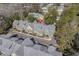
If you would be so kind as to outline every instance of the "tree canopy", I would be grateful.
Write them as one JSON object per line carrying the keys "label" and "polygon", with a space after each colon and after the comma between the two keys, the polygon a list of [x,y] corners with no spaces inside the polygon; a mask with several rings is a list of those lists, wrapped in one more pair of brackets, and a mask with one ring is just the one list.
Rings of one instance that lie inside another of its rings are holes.
{"label": "tree canopy", "polygon": [[[57,21],[57,25],[55,26],[57,26],[57,30],[55,34],[56,36],[57,34],[58,39],[58,41],[60,52],[61,50],[64,55],[72,55],[74,53],[73,44],[74,46],[73,40],[75,39],[74,36],[77,31],[78,26],[77,28],[76,24],[79,22],[77,22],[78,20],[76,17],[77,11],[79,10],[78,6],[79,8],[79,5],[75,6],[77,5],[73,4],[70,6],[68,7],[70,8],[66,8],[63,12],[59,21]],[[73,27],[75,27],[76,25],[76,28]],[[72,26],[72,24],[73,24],[73,25]]]}
{"label": "tree canopy", "polygon": [[48,14],[47,12],[44,16],[46,25],[47,24],[54,24],[55,21],[56,23],[56,19],[58,15],[58,13],[55,8],[53,8],[52,6],[48,8]]}

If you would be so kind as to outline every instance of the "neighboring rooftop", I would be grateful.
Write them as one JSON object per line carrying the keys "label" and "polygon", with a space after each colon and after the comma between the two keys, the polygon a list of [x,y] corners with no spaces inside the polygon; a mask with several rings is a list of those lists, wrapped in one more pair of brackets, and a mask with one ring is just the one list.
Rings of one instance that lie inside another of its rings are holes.
{"label": "neighboring rooftop", "polygon": [[[37,42],[35,41],[36,43],[35,44],[33,40],[30,40],[30,38],[26,38],[27,39],[19,38],[20,37],[14,36],[14,34],[11,33],[6,35],[2,35],[0,36],[0,51],[1,51],[1,53],[3,53],[3,55],[10,56],[11,54],[13,57],[15,54],[16,56],[52,56],[53,55],[53,56],[60,56],[60,55],[63,55],[60,52],[56,51],[56,47],[53,47],[53,46],[45,46],[45,45],[40,44]],[[18,41],[22,40],[23,41],[18,43]],[[13,41],[12,38],[14,38]],[[16,38],[15,38],[16,37]],[[15,40],[14,40],[15,39]]]}

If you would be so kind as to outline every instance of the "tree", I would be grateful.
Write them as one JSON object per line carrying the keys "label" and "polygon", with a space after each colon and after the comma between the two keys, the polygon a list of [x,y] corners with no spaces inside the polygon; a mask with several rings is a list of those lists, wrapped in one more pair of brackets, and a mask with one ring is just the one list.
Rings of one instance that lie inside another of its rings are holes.
{"label": "tree", "polygon": [[28,12],[25,10],[23,13],[24,18],[26,18],[28,16]]}
{"label": "tree", "polygon": [[32,5],[31,12],[36,12],[36,13],[40,12],[40,4],[36,3],[33,3]]}
{"label": "tree", "polygon": [[58,25],[56,26],[60,26],[58,27],[62,26],[67,23],[70,22],[75,18],[77,18],[74,16],[76,16],[79,11],[78,12],[79,8],[79,4],[71,4],[66,8],[65,8],[61,16],[59,21],[57,23]]}
{"label": "tree", "polygon": [[57,21],[56,20],[56,19],[58,15],[58,14],[55,8],[52,8],[52,6],[48,8],[48,14],[47,12],[44,16],[46,25],[47,24],[52,24]]}
{"label": "tree", "polygon": [[[13,20],[8,17],[2,16],[0,16],[1,20],[0,18],[0,34],[2,34],[7,33],[8,29],[9,29],[13,26],[12,25]],[[2,17],[4,18],[1,18]]]}
{"label": "tree", "polygon": [[63,27],[57,30],[56,32],[58,39],[58,43],[60,51],[65,55],[72,55],[72,53],[74,53],[72,46],[73,46],[73,42],[72,41],[74,40],[74,36],[75,32],[74,31],[70,25],[69,23],[66,23]]}
{"label": "tree", "polygon": [[8,31],[12,26],[14,20],[20,20],[19,13],[15,13],[15,14],[7,17],[5,16],[0,16],[0,34],[3,34],[8,32]]}
{"label": "tree", "polygon": [[[73,24],[76,24],[78,20],[76,18],[76,11],[78,11],[79,9],[78,10],[79,5],[76,6],[75,4],[72,4],[70,7],[65,9],[61,16],[60,20],[55,23],[57,23],[56,27],[57,25],[57,30],[55,34],[58,38],[57,42],[58,42],[59,47],[58,47],[61,52],[65,55],[72,55],[74,52],[75,51],[73,47],[74,45],[73,39],[74,40],[75,40],[74,36],[77,30],[77,27],[78,26],[70,24],[73,22]],[[75,26],[76,26],[76,28],[74,28]],[[75,21],[76,21],[76,22],[75,23]]]}

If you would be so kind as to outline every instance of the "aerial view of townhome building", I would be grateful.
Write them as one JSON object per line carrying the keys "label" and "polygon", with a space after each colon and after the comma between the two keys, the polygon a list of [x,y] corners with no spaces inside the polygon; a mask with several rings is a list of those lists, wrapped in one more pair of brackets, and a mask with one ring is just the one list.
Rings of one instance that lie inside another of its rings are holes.
{"label": "aerial view of townhome building", "polygon": [[79,54],[79,4],[71,3],[0,3],[0,56],[78,56]]}

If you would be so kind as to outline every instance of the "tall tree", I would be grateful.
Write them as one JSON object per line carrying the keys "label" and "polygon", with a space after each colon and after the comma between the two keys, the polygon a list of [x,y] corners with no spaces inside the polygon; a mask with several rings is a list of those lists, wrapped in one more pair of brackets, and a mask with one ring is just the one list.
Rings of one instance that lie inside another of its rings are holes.
{"label": "tall tree", "polygon": [[51,7],[48,8],[48,14],[47,12],[44,16],[46,25],[47,24],[52,24],[57,21],[56,20],[56,19],[58,15],[58,13],[55,8],[54,9],[52,5]]}
{"label": "tall tree", "polygon": [[74,53],[73,44],[74,46],[73,39],[74,41],[74,36],[76,32],[77,28],[76,30],[77,26],[76,28],[73,27],[77,25],[75,25],[71,25],[72,21],[74,23],[72,24],[76,24],[78,22],[75,23],[74,20],[76,21],[77,19],[76,18],[76,14],[79,9],[78,10],[79,5],[72,4],[70,7],[65,9],[61,16],[60,20],[58,21],[57,22],[57,30],[55,34],[57,35],[58,39],[57,43],[58,41],[60,52],[61,50],[63,54],[66,55],[72,55]]}
{"label": "tall tree", "polygon": [[41,4],[36,3],[33,3],[32,5],[31,12],[40,12],[40,8],[41,10],[40,5]]}

